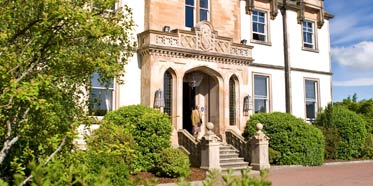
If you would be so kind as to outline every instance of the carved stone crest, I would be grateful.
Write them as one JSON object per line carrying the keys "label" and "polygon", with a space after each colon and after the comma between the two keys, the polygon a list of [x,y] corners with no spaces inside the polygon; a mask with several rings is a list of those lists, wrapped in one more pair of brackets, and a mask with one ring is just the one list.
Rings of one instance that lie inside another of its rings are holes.
{"label": "carved stone crest", "polygon": [[198,47],[202,50],[207,51],[211,51],[213,48],[214,50],[215,40],[215,35],[213,31],[212,25],[206,21],[203,21],[198,24],[197,29],[198,29],[197,33]]}

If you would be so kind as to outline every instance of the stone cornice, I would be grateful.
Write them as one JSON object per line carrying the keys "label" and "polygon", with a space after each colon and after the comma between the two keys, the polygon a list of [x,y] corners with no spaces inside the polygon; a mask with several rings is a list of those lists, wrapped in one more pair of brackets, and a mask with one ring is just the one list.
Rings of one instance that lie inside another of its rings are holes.
{"label": "stone cornice", "polygon": [[177,29],[170,32],[164,32],[153,30],[148,30],[139,34],[138,35],[138,40],[139,46],[138,53],[141,55],[157,55],[174,57],[193,58],[208,61],[212,61],[220,63],[247,65],[253,61],[252,56],[252,46],[234,43],[232,38],[224,37],[219,36],[210,23],[203,21],[190,31]]}
{"label": "stone cornice", "polygon": [[154,45],[149,45],[147,46],[142,48],[138,50],[138,53],[142,56],[150,55],[155,56],[160,56],[178,58],[187,58],[196,59],[201,61],[218,62],[216,63],[226,64],[245,65],[249,65],[254,60],[251,58],[243,57],[232,55],[209,52],[198,51],[194,50],[181,48],[177,48]]}
{"label": "stone cornice", "polygon": [[[313,70],[298,68],[291,67],[291,71],[294,71],[303,72],[316,74],[329,75],[333,75],[333,73],[332,72],[328,72],[322,71]],[[255,67],[271,69],[279,70],[283,70],[285,69],[284,66],[274,65],[264,64],[252,63],[248,66]]]}

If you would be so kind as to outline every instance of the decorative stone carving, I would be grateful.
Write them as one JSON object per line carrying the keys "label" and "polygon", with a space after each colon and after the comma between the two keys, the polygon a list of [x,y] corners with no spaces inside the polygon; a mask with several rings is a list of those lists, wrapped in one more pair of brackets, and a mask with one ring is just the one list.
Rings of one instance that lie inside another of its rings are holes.
{"label": "decorative stone carving", "polygon": [[233,38],[221,37],[218,34],[210,23],[206,21],[201,21],[192,31],[180,30],[175,30],[166,33],[161,31],[149,30],[138,35],[139,46],[138,53],[143,56],[148,55],[164,56],[178,58],[194,58],[202,61],[206,61],[227,64],[247,65],[252,63],[252,46],[239,44],[240,43],[233,43]]}
{"label": "decorative stone carving", "polygon": [[198,46],[201,50],[205,51],[209,51],[212,49],[213,49],[215,42],[215,36],[213,33],[213,29],[211,25],[206,21],[201,21],[197,26],[197,36]]}
{"label": "decorative stone carving", "polygon": [[168,46],[176,46],[174,47],[178,46],[178,39],[173,37],[165,36],[161,35],[157,35],[156,38],[156,43],[161,45]]}

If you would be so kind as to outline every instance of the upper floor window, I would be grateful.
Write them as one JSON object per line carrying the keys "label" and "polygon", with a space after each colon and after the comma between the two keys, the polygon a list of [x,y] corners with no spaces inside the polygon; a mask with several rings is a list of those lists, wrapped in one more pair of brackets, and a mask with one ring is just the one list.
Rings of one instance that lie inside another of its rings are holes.
{"label": "upper floor window", "polygon": [[95,116],[103,116],[109,111],[113,110],[114,98],[114,82],[113,78],[110,82],[102,82],[98,79],[100,79],[100,75],[97,73],[95,73],[91,75],[91,89],[89,95],[89,114]]}
{"label": "upper floor window", "polygon": [[305,94],[306,112],[306,119],[309,121],[313,121],[316,117],[318,106],[317,98],[318,99],[317,91],[318,93],[318,82],[313,80],[305,80]]}
{"label": "upper floor window", "polygon": [[268,76],[256,75],[254,75],[254,111],[255,113],[262,112],[269,112],[269,85],[268,87],[269,78]]}
{"label": "upper floor window", "polygon": [[252,13],[252,36],[253,40],[264,41],[268,40],[267,39],[267,34],[266,27],[267,29],[266,20],[266,13],[261,11],[253,10]]}
{"label": "upper floor window", "polygon": [[209,19],[209,4],[208,0],[200,0],[199,3],[200,1],[199,8],[199,15],[200,19],[198,20],[203,21],[208,21]]}
{"label": "upper floor window", "polygon": [[198,21],[208,21],[210,18],[210,9],[209,0],[185,0],[185,26],[188,27],[194,27],[194,24]]}
{"label": "upper floor window", "polygon": [[303,47],[308,48],[314,49],[315,48],[315,44],[314,37],[315,39],[314,26],[314,22],[308,21],[303,21]]}
{"label": "upper floor window", "polygon": [[166,71],[164,75],[164,100],[165,104],[164,111],[166,113],[170,116],[172,116],[172,90],[173,86],[172,81],[172,74],[168,71]]}

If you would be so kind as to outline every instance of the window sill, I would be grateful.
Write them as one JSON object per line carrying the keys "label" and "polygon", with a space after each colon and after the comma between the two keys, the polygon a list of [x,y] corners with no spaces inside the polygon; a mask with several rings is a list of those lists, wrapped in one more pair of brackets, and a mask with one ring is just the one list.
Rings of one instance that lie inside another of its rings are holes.
{"label": "window sill", "polygon": [[249,42],[256,44],[264,45],[268,46],[272,46],[272,43],[267,41],[263,41],[251,39],[251,41]]}
{"label": "window sill", "polygon": [[312,48],[302,47],[302,50],[305,51],[317,53],[319,53],[319,50],[317,49]]}

